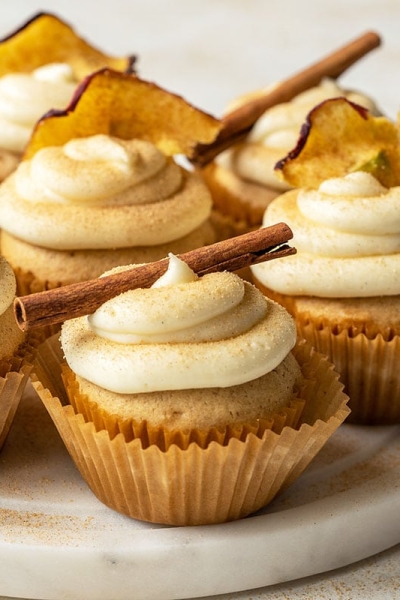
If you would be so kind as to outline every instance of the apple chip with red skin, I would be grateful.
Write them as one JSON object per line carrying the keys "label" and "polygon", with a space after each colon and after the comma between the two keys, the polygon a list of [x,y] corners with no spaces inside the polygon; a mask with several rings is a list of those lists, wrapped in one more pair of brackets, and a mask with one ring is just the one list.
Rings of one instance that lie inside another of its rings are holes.
{"label": "apple chip with red skin", "polygon": [[31,72],[41,66],[51,63],[66,63],[70,65],[78,82],[90,73],[103,67],[108,67],[121,71],[132,72],[135,60],[134,56],[118,57],[109,56],[89,44],[75,33],[74,29],[56,16],[49,13],[38,13],[14,32],[0,41],[0,77],[10,73],[25,72]]}
{"label": "apple chip with red skin", "polygon": [[37,122],[24,153],[23,159],[30,158],[43,147],[63,145],[71,139],[103,134],[123,139],[141,139],[151,142],[167,155],[183,154],[189,157],[197,143],[209,143],[215,139],[222,126],[219,120],[187,103],[182,97],[167,91],[153,83],[145,81],[132,74],[124,73],[105,68],[88,76],[78,87],[70,105],[64,110],[51,110]]}
{"label": "apple chip with red skin", "polygon": [[400,185],[400,130],[399,125],[382,116],[374,116],[366,109],[343,98],[335,98],[323,102],[311,110],[301,130],[297,146],[275,166],[275,171],[279,177],[294,187],[307,187],[316,189],[325,180],[335,177],[340,177],[355,171],[368,171],[373,175],[386,187]]}

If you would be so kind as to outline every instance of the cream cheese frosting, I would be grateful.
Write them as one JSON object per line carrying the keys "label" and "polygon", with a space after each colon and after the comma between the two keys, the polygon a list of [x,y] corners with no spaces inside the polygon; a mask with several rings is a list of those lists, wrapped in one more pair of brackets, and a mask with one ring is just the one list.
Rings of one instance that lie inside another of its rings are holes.
{"label": "cream cheese frosting", "polygon": [[29,140],[33,128],[37,121],[50,109],[64,109],[71,99],[77,83],[70,65],[62,63],[51,63],[36,69],[29,73],[10,73],[0,78],[0,147],[14,153],[20,154]]}
{"label": "cream cheese frosting", "polygon": [[[371,99],[361,93],[345,90],[332,79],[324,78],[320,84],[298,95],[290,101],[276,105],[265,111],[252,128],[244,143],[227,150],[219,155],[216,160],[217,164],[234,172],[239,176],[250,181],[279,190],[290,189],[287,183],[278,179],[274,171],[274,165],[296,146],[301,127],[311,109],[323,101],[332,98],[343,96],[352,101],[365,107],[373,113],[378,113],[377,108]],[[261,90],[259,95],[267,91]],[[246,101],[247,97],[242,98]]]}
{"label": "cream cheese frosting", "polygon": [[12,269],[8,262],[3,258],[5,257],[0,256],[0,317],[8,309],[13,302],[15,296],[16,290],[16,282],[14,274]]}
{"label": "cream cheese frosting", "polygon": [[255,379],[275,369],[289,353],[295,344],[296,336],[294,321],[281,306],[267,299],[252,285],[229,272],[209,274],[199,278],[175,256],[170,256],[168,273],[149,289],[136,289],[122,294],[104,304],[92,315],[67,321],[62,325],[61,342],[67,363],[77,375],[105,389],[122,394],[184,389],[193,389],[235,386]]}
{"label": "cream cheese frosting", "polygon": [[322,183],[318,190],[304,189],[291,190],[273,200],[265,212],[263,227],[284,220],[294,232],[293,244],[298,254],[266,264],[255,265],[251,268],[257,279],[268,288],[284,294],[326,297],[364,297],[400,294],[400,218],[398,209],[400,201],[400,187],[384,188],[370,173],[357,172],[338,178],[332,178]]}
{"label": "cream cheese frosting", "polygon": [[211,209],[211,197],[200,177],[185,170],[149,142],[141,140],[125,140],[100,134],[71,140],[62,146],[51,146],[40,149],[31,159],[22,161],[16,171],[0,186],[0,226],[9,233],[26,242],[46,248],[61,250],[105,249],[159,245],[182,238],[200,226],[208,219]]}

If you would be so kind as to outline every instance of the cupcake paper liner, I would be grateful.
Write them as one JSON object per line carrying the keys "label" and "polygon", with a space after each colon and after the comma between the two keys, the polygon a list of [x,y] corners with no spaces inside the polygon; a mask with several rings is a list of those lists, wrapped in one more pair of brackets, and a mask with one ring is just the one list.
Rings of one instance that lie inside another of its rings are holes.
{"label": "cupcake paper liner", "polygon": [[304,470],[329,438],[349,414],[348,399],[333,367],[326,358],[315,352],[308,344],[300,343],[294,351],[301,365],[306,382],[299,395],[304,404],[299,423],[294,428],[285,424],[279,433],[267,428],[261,433],[247,432],[244,439],[234,437],[223,443],[212,441],[203,446],[191,441],[182,448],[173,443],[164,451],[154,443],[143,444],[140,437],[127,441],[123,433],[118,433],[113,437],[104,429],[97,429],[94,423],[75,411],[68,399],[62,380],[62,354],[58,339],[54,336],[40,346],[31,377],[32,383],[47,409],[80,473],[98,499],[111,508],[136,519],[171,525],[194,525],[218,523],[242,518],[266,505],[280,492],[287,488]]}
{"label": "cupcake paper liner", "polygon": [[33,360],[34,344],[29,342],[25,342],[14,356],[9,359],[0,360],[0,451],[10,430],[10,429],[31,372]]}
{"label": "cupcake paper liner", "polygon": [[266,288],[253,276],[253,282],[264,294],[284,306],[295,318],[298,335],[331,361],[339,374],[345,390],[349,397],[349,406],[351,410],[348,422],[363,425],[384,425],[400,423],[400,342],[400,337],[387,328],[380,333],[376,324],[355,322],[348,318],[346,323],[332,322],[327,319],[313,318],[308,310],[306,315],[296,310],[295,297],[278,293]]}
{"label": "cupcake paper liner", "polygon": [[380,333],[374,339],[370,339],[362,332],[353,337],[351,327],[338,333],[331,327],[326,325],[321,328],[310,322],[303,322],[297,318],[299,335],[310,342],[318,351],[328,356],[339,373],[349,398],[349,405],[351,409],[350,422],[367,425],[380,425],[400,423],[400,336],[394,336],[389,340],[385,340]]}

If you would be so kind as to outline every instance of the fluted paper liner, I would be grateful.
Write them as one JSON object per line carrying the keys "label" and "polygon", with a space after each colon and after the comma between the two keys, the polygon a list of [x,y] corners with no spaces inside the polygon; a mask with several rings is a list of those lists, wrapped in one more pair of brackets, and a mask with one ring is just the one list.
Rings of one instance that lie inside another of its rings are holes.
{"label": "fluted paper liner", "polygon": [[272,414],[266,418],[259,418],[247,423],[235,423],[220,427],[209,427],[203,430],[198,428],[182,430],[168,429],[162,425],[154,426],[143,420],[139,421],[132,417],[128,419],[122,419],[117,415],[111,414],[100,407],[94,399],[80,393],[79,386],[74,373],[64,361],[61,366],[61,375],[69,402],[77,413],[81,414],[86,422],[93,422],[96,431],[107,430],[111,438],[122,432],[126,442],[140,438],[142,447],[145,448],[152,444],[156,444],[161,450],[167,450],[173,443],[182,449],[186,449],[192,442],[196,442],[200,447],[206,448],[213,440],[223,445],[233,438],[244,440],[250,432],[258,437],[262,436],[265,430],[270,429],[277,433],[281,432],[284,426],[297,427],[305,404],[304,400],[299,400],[295,392],[288,406],[280,408],[279,413]]}
{"label": "fluted paper liner", "polygon": [[347,404],[348,398],[331,364],[307,344],[301,343],[296,347],[295,352],[307,381],[300,396],[305,402],[301,420],[297,427],[284,426],[279,434],[268,428],[260,437],[252,432],[247,434],[245,440],[234,438],[223,444],[213,440],[204,448],[193,442],[183,449],[173,443],[165,452],[154,443],[144,448],[140,438],[127,441],[121,432],[112,438],[105,429],[97,431],[93,422],[86,422],[82,414],[76,413],[69,402],[62,382],[61,371],[62,354],[57,336],[53,336],[40,347],[31,378],[33,384],[54,422],[75,464],[93,492],[102,502],[115,510],[140,520],[171,525],[189,525],[210,524],[238,519],[256,511],[271,501],[277,493],[287,488],[304,470],[329,438],[350,413]]}
{"label": "fluted paper liner", "polygon": [[10,430],[10,429],[31,372],[33,359],[33,345],[26,341],[18,350],[12,358],[0,360],[0,451]]}
{"label": "fluted paper liner", "polygon": [[363,332],[353,336],[351,327],[343,330],[338,333],[334,327],[327,325],[321,326],[308,322],[303,322],[300,315],[296,320],[299,335],[305,339],[314,346],[316,350],[326,355],[335,366],[345,387],[346,392],[349,396],[349,405],[351,409],[350,422],[361,424],[379,425],[400,423],[400,336],[395,335],[389,340],[385,340],[380,333],[373,339],[369,339]]}
{"label": "fluted paper liner", "polygon": [[365,425],[400,424],[400,336],[387,328],[380,333],[375,323],[354,323],[348,317],[346,324],[330,322],[326,319],[312,317],[309,312],[303,314],[294,308],[294,297],[276,292],[265,286],[253,276],[253,283],[267,296],[284,306],[295,318],[298,335],[331,361],[339,375],[349,399],[349,407],[351,411],[348,422]]}

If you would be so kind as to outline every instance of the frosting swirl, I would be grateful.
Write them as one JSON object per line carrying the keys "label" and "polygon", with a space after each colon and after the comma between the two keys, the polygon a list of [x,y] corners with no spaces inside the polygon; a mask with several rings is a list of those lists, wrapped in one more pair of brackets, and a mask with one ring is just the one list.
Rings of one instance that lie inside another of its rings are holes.
{"label": "frosting swirl", "polygon": [[137,393],[163,390],[194,389],[210,387],[228,387],[251,381],[273,370],[287,355],[295,344],[296,337],[294,321],[282,307],[268,300],[253,286],[231,273],[215,273],[199,278],[176,257],[170,255],[170,265],[166,276],[162,278],[150,289],[135,289],[107,302],[91,316],[68,321],[62,326],[61,340],[66,359],[70,367],[76,374],[101,387],[119,393]]}
{"label": "frosting swirl", "polygon": [[147,141],[139,140],[124,140],[101,134],[89,137],[70,140],[63,146],[51,146],[40,149],[30,160],[22,161],[15,172],[0,187],[0,227],[26,242],[57,250],[106,248],[160,245],[182,238],[204,223],[209,216],[211,208],[210,194],[198,176],[185,170]]}
{"label": "frosting swirl", "polygon": [[67,105],[71,98],[77,84],[70,65],[61,63],[53,63],[40,67],[30,73],[10,73],[0,78],[0,147],[15,153],[21,153],[28,141],[35,123],[50,109],[62,109]]}
{"label": "frosting swirl", "polygon": [[258,280],[266,286],[281,293],[293,295],[311,295],[323,297],[363,297],[387,295],[396,295],[400,293],[400,220],[398,208],[400,200],[400,187],[386,189],[370,174],[363,172],[355,172],[340,178],[330,179],[322,183],[318,190],[302,189],[292,190],[276,198],[265,211],[263,226],[282,221],[286,222],[294,231],[293,244],[297,249],[297,254],[267,265],[256,265],[251,268]]}
{"label": "frosting swirl", "polygon": [[[290,101],[276,105],[265,111],[252,128],[244,143],[226,151],[217,157],[216,162],[222,166],[231,170],[244,179],[279,190],[290,189],[287,183],[278,179],[274,171],[275,164],[296,146],[301,127],[311,109],[323,101],[332,98],[343,96],[352,101],[365,107],[373,113],[379,112],[372,100],[359,93],[342,89],[334,80],[326,78],[320,84],[298,95]],[[259,94],[266,93],[263,89]]]}
{"label": "frosting swirl", "polygon": [[11,267],[4,257],[0,256],[0,315],[2,315],[10,306],[13,302],[15,296],[16,290],[16,282],[15,277],[13,271]]}

